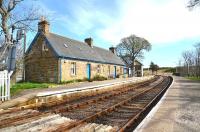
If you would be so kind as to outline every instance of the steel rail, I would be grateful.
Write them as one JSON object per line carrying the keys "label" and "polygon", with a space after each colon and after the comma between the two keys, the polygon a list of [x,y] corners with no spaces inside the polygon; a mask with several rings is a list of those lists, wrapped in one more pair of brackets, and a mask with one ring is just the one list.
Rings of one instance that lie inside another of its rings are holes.
{"label": "steel rail", "polygon": [[[135,95],[131,97],[116,104],[111,106],[111,107],[108,108],[94,114],[79,121],[72,123],[68,125],[64,124],[66,123],[61,124],[54,128],[47,131],[51,131],[55,132],[60,131],[65,131],[73,128],[83,123],[88,122],[94,120],[98,117],[105,115],[109,112],[110,112],[125,104],[131,100],[132,100],[137,97],[145,93],[146,93],[151,90],[155,88],[153,87],[155,87],[160,84],[160,82],[158,83],[152,87],[141,91]],[[161,82],[165,81],[164,80],[163,78]]]}
{"label": "steel rail", "polygon": [[130,128],[137,119],[143,114],[151,107],[153,107],[152,104],[154,104],[161,95],[162,97],[162,95],[167,89],[171,83],[171,79],[169,78],[168,77],[168,82],[166,86],[159,92],[159,94],[154,97],[151,101],[152,102],[150,102],[136,115],[129,120],[123,127],[118,130],[119,132],[123,132]]}
{"label": "steel rail", "polygon": [[[15,112],[28,109],[38,109],[44,107],[50,107],[62,104],[68,102],[65,100],[57,100],[59,101],[55,100],[57,101],[51,101],[47,103],[41,102],[33,104],[26,105],[22,106],[12,107],[14,108],[9,108],[5,110],[0,110],[0,116],[4,114],[12,113]],[[152,82],[156,80],[158,76],[157,76],[152,79],[142,82],[136,83],[136,87],[140,87],[138,85],[142,86]],[[75,105],[74,106],[70,106],[70,108],[78,108]],[[56,110],[55,113],[56,113],[60,110]],[[80,106],[84,104],[84,103],[81,104],[80,102]],[[106,92],[105,93],[101,93],[101,94],[105,94]],[[85,104],[88,104],[86,101]],[[88,97],[90,96],[85,96]],[[79,106],[78,104],[77,106]],[[67,107],[66,109],[68,109]]]}
{"label": "steel rail", "polygon": [[59,108],[55,110],[52,111],[57,114],[58,113],[59,113],[75,109],[80,108],[82,106],[86,106],[90,104],[98,102],[99,100],[108,99],[112,97],[118,96],[118,95],[129,92],[135,90],[140,87],[144,85],[146,85],[156,80],[150,80],[152,81],[147,81],[142,83],[138,83],[140,84],[134,86],[130,88],[127,88],[120,91],[115,91],[111,93],[108,95],[103,95],[100,97],[94,98],[96,99],[89,100],[82,102],[74,104],[69,106],[64,106],[66,107]]}

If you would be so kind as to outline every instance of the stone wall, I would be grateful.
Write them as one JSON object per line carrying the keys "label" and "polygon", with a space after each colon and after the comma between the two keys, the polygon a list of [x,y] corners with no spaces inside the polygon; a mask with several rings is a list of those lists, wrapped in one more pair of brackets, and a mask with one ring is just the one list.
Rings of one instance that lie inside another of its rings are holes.
{"label": "stone wall", "polygon": [[[65,81],[77,79],[82,79],[87,78],[87,64],[90,64],[91,66],[91,78],[92,78],[97,75],[103,76],[107,78],[109,77],[113,77],[114,73],[114,66],[116,65],[112,65],[106,64],[96,63],[81,61],[70,60],[62,59],[61,62],[61,72],[62,70],[61,76],[62,74],[61,79],[63,81]],[[118,74],[120,78],[121,77],[123,76],[123,66],[116,66],[117,72],[117,76]],[[72,63],[75,63],[76,65],[76,75],[72,75],[71,72]]]}
{"label": "stone wall", "polygon": [[47,45],[42,37],[40,36],[33,45],[31,49],[25,58],[25,75],[26,81],[37,82],[53,82],[55,83],[59,81],[58,76],[58,59],[57,59],[52,51]]}

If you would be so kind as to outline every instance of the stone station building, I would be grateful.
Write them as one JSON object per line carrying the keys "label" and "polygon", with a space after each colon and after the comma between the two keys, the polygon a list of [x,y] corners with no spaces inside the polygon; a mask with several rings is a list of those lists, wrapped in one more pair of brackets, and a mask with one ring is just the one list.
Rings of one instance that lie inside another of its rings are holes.
{"label": "stone station building", "polygon": [[124,70],[125,66],[123,62],[120,58],[115,55],[115,50],[113,46],[108,50],[97,47],[93,45],[93,39],[89,38],[85,39],[85,42],[82,42],[65,37],[49,32],[49,23],[45,20],[43,20],[38,23],[38,32],[35,37],[28,49],[26,53],[25,60],[25,71],[26,81],[39,82],[52,82],[57,83],[77,79],[86,79],[84,78],[90,79],[97,75],[108,78],[125,77]]}

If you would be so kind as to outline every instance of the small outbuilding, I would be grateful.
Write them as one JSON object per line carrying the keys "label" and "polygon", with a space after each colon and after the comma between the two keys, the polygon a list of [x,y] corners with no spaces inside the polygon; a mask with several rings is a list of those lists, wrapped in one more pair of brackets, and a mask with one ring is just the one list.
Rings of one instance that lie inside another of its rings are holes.
{"label": "small outbuilding", "polygon": [[137,60],[136,59],[134,63],[135,71],[135,75],[138,77],[142,77],[143,75],[143,64]]}

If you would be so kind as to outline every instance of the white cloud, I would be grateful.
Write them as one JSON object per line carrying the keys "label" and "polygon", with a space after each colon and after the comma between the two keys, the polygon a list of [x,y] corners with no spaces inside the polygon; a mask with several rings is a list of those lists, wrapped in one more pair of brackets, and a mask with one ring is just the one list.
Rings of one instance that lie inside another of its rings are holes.
{"label": "white cloud", "polygon": [[153,44],[165,44],[182,40],[200,37],[200,31],[198,30],[200,27],[200,8],[190,11],[186,8],[186,4],[188,0],[165,0],[161,1],[155,0],[123,0],[125,1],[118,0],[118,6],[113,12],[119,16],[113,16],[111,15],[103,9],[97,9],[94,1],[90,2],[83,0],[84,1],[72,2],[70,7],[65,7],[70,9],[70,16],[68,12],[59,12],[48,9],[45,5],[41,5],[48,14],[52,14],[53,22],[61,24],[67,30],[80,36],[85,35],[89,35],[93,36],[98,37],[98,39],[115,45],[119,43],[121,38],[134,34],[138,36],[143,37],[150,41]]}
{"label": "white cloud", "polygon": [[142,37],[148,39],[151,43],[158,44],[168,43],[194,37],[200,37],[200,31],[198,30],[200,27],[200,11],[198,10],[189,11],[186,7],[186,3],[182,0],[167,0],[161,3],[155,3],[159,1],[153,0],[143,0],[137,1],[131,0],[127,0],[120,4],[120,17],[116,19],[114,17],[111,23],[104,23],[106,27],[97,31],[98,36],[105,40],[114,44],[119,44],[120,38],[128,36],[131,34],[135,34]]}
{"label": "white cloud", "polygon": [[[53,15],[57,17],[55,19],[54,17],[54,22],[61,24],[64,27],[69,31],[78,35],[79,36],[87,34],[90,34],[92,37],[94,34],[94,30],[96,27],[98,31],[99,26],[103,23],[105,24],[110,23],[110,18],[106,13],[96,9],[93,2],[90,3],[86,0],[85,2],[84,0],[80,2],[72,2],[69,8],[70,12],[63,12],[61,13],[57,12],[57,13]],[[52,12],[54,12],[53,10]]]}

